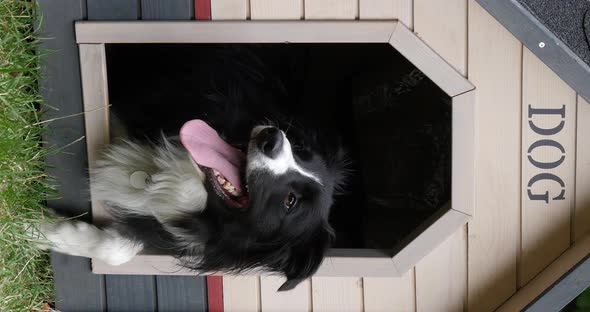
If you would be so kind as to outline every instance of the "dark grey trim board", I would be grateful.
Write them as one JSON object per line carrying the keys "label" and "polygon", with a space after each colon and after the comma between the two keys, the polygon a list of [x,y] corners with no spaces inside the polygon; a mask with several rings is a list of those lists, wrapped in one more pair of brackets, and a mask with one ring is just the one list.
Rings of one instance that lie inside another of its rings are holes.
{"label": "dark grey trim board", "polygon": [[[38,0],[43,16],[39,30],[40,49],[52,51],[42,56],[42,78],[40,82],[40,91],[45,102],[58,110],[44,108],[46,119],[71,115],[83,112],[79,66],[78,51],[74,36],[74,21],[84,19],[86,12],[86,0]],[[68,146],[60,152],[45,158],[48,165],[48,174],[58,181],[56,186],[61,199],[48,201],[48,206],[66,215],[78,215],[91,212],[88,194],[82,190],[87,189],[87,159],[85,141],[74,142],[85,135],[83,116],[76,116],[53,121],[48,126],[49,128],[45,138],[48,146],[57,147]],[[92,274],[89,259],[53,253],[51,259],[53,269],[56,300],[56,308],[61,311],[104,311],[106,307],[104,276]],[[82,217],[86,220],[92,220],[88,214]]]}
{"label": "dark grey trim board", "polygon": [[509,31],[571,87],[587,101],[590,101],[590,66],[583,61],[545,26],[516,0],[475,0],[493,16]]}
{"label": "dark grey trim board", "polygon": [[560,311],[586,289],[590,286],[590,255],[577,264],[569,271],[525,308],[523,311],[530,312]]}

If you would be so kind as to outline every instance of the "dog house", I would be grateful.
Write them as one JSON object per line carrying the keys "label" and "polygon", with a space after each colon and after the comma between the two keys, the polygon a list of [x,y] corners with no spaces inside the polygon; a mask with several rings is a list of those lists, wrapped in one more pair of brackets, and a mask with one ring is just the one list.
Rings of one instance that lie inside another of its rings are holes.
{"label": "dog house", "polygon": [[[403,275],[428,253],[469,220],[473,213],[474,199],[474,86],[450,66],[403,24],[396,21],[360,21],[352,22],[181,22],[76,22],[76,39],[79,46],[84,105],[86,113],[85,120],[89,166],[93,164],[100,148],[109,142],[109,88],[106,44],[179,44],[246,44],[250,43],[267,44],[287,43],[298,44],[388,44],[392,53],[399,53],[418,69],[449,98],[452,124],[451,181],[451,200],[442,205],[402,240],[388,247],[382,246],[378,249],[360,248],[335,248],[330,251],[315,276],[373,276],[378,277]],[[96,273],[121,274],[195,274],[179,268],[175,259],[165,254],[140,254],[131,261],[119,266],[110,266],[97,260],[92,260],[92,270]],[[96,222],[108,217],[100,202],[92,201],[93,218]]]}

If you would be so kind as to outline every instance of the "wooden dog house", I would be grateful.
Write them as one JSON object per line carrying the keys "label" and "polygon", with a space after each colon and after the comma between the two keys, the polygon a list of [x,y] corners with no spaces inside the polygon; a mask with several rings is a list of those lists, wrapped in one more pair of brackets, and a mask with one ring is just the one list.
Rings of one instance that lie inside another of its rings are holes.
{"label": "wooden dog house", "polygon": [[[393,21],[353,22],[200,22],[80,22],[76,24],[76,36],[80,51],[82,87],[86,116],[86,128],[89,163],[91,167],[100,148],[109,142],[108,103],[109,105],[105,44],[128,43],[339,43],[388,43],[419,69],[452,99],[452,201],[442,207],[399,246],[391,246],[390,251],[371,249],[332,249],[316,274],[320,276],[402,276],[429,252],[467,222],[473,213],[474,177],[474,103],[473,86],[401,23]],[[172,256],[143,254],[120,266],[110,266],[93,259],[93,273],[141,274],[190,274],[176,266],[176,261]],[[92,201],[94,220],[105,217],[100,203]]]}
{"label": "wooden dog house", "polygon": [[[139,1],[77,0],[56,6],[47,18],[67,22],[51,28],[53,37],[62,38],[63,26],[75,20],[90,20],[76,23],[82,73],[89,160],[91,165],[97,148],[107,142],[108,103],[104,44],[108,42],[175,42],[190,41],[213,42],[300,41],[313,39],[319,41],[388,42],[454,98],[453,109],[453,119],[465,119],[464,127],[473,131],[453,132],[453,140],[471,144],[472,154],[459,154],[453,144],[453,169],[462,168],[463,179],[453,181],[453,202],[430,227],[394,256],[364,251],[335,250],[318,274],[290,292],[276,293],[282,278],[274,276],[238,276],[208,277],[209,309],[222,308],[228,311],[493,311],[514,311],[522,309],[589,253],[590,199],[586,190],[590,188],[590,151],[588,147],[590,107],[583,91],[572,89],[538,58],[561,44],[535,35],[522,43],[487,12],[494,2],[485,0],[428,1],[424,0],[249,0],[145,0]],[[66,106],[64,113],[79,113],[77,53],[70,33],[54,46],[65,51],[63,56],[51,62],[50,72],[64,81],[63,85],[50,84],[48,103]],[[170,258],[164,255],[141,255],[127,266],[111,267],[95,262],[92,269],[101,273],[157,274],[178,272]],[[138,292],[156,292],[149,287],[140,288],[151,278],[127,276],[128,291],[108,291],[115,282],[109,275],[94,275],[91,280],[93,287],[77,286],[76,293],[107,289],[96,302],[104,301],[105,294],[139,298]],[[72,262],[66,262],[67,270],[55,278],[76,285],[75,280],[68,278]],[[531,32],[524,19],[510,26]],[[83,177],[82,167],[71,166],[67,169]],[[79,194],[64,193],[65,205]],[[96,219],[101,217],[99,203],[93,203]],[[186,21],[149,21],[147,20],[178,18]],[[515,1],[497,2],[499,7],[513,5]],[[80,180],[77,176],[66,183],[77,186]],[[553,114],[538,114],[538,109],[552,110]],[[50,8],[54,1],[41,0]],[[155,3],[168,7],[161,11]],[[189,21],[194,18],[212,22]]]}

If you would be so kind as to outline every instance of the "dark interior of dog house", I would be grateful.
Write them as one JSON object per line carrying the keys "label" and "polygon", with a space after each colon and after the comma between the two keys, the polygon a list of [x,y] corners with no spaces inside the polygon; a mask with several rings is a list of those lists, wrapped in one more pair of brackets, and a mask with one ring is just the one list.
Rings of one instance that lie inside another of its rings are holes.
{"label": "dark interior of dog house", "polygon": [[[278,104],[294,116],[301,116],[320,131],[337,131],[351,161],[344,194],[339,196],[329,219],[336,232],[335,248],[366,248],[389,249],[408,235],[449,200],[451,195],[451,99],[402,56],[387,44],[280,44],[115,44],[107,45],[109,96],[112,111],[127,127],[131,136],[138,138],[155,138],[163,132],[174,136],[185,121],[199,117],[199,103],[229,94],[237,91],[225,83],[241,73],[253,78],[238,87],[245,95],[227,98],[239,101],[259,101],[260,109]],[[295,125],[307,126],[296,120],[289,120]]]}

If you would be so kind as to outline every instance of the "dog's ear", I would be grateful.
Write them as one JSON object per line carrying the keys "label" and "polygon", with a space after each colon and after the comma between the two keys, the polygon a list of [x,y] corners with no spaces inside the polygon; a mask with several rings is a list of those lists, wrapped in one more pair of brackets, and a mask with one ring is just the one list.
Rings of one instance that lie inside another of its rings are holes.
{"label": "dog's ear", "polygon": [[350,169],[351,161],[346,152],[343,148],[339,147],[329,160],[328,163],[328,167],[331,173],[334,178],[334,191],[335,195],[338,195],[344,193],[343,189],[347,181],[347,179],[350,173]]}
{"label": "dog's ear", "polygon": [[303,238],[298,240],[296,244],[292,246],[288,257],[283,265],[283,271],[288,280],[279,287],[278,291],[286,291],[295,288],[298,284],[314,274],[322,263],[325,253],[330,246],[335,236],[334,231],[327,222],[323,222]]}

